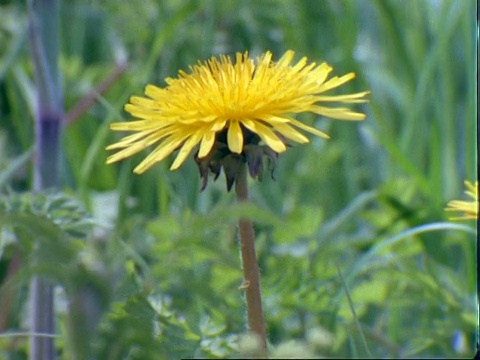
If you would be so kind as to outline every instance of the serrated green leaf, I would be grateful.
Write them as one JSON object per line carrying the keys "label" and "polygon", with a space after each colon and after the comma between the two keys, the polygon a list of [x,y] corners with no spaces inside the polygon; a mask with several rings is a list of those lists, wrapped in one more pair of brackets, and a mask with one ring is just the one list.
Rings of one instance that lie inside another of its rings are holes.
{"label": "serrated green leaf", "polygon": [[319,229],[322,219],[322,211],[320,208],[311,206],[300,206],[293,209],[286,217],[284,221],[275,228],[274,235],[275,241],[279,243],[288,243],[297,240],[301,237],[310,236]]}

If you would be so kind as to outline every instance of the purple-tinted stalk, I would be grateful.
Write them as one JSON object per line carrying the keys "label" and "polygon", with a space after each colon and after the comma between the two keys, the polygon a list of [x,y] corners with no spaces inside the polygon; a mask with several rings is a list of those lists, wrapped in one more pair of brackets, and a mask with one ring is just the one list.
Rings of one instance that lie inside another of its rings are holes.
{"label": "purple-tinted stalk", "polygon": [[[35,144],[36,148],[34,166],[34,191],[41,191],[48,188],[54,188],[58,186],[58,174],[60,154],[60,137],[62,129],[63,107],[63,99],[60,75],[58,67],[59,41],[59,0],[28,0],[29,22],[29,37],[31,54],[35,76],[37,93],[35,115]],[[53,337],[54,329],[53,285],[39,276],[34,276],[31,281],[30,288],[30,330],[33,334],[30,343],[30,360],[49,360],[55,358]],[[35,249],[40,245],[36,244]]]}

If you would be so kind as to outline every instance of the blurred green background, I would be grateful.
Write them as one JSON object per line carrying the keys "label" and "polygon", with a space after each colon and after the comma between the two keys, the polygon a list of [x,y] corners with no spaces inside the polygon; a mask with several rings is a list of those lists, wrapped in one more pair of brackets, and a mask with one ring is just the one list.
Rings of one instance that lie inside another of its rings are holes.
{"label": "blurred green background", "polygon": [[[63,230],[68,241],[44,242],[45,254],[38,255],[39,268],[28,267],[32,251],[27,232],[4,227],[0,237],[0,299],[8,304],[1,312],[0,358],[26,359],[28,340],[15,334],[26,330],[28,278],[39,270],[58,285],[56,300],[58,337],[55,342],[61,359],[71,359],[82,346],[92,359],[224,358],[248,355],[249,344],[245,337],[245,307],[239,287],[243,281],[234,223],[245,213],[254,217],[269,339],[273,355],[356,357],[437,358],[472,357],[476,349],[478,327],[476,223],[448,224],[443,208],[449,199],[463,199],[463,181],[477,179],[477,47],[476,2],[472,0],[222,0],[88,0],[61,1],[61,56],[66,120],[61,168],[62,190],[80,204],[74,221],[92,224],[85,233]],[[166,85],[163,79],[213,55],[247,51],[255,57],[270,49],[277,59],[287,48],[318,63],[325,61],[334,67],[333,76],[355,71],[357,78],[337,92],[342,93],[371,90],[370,103],[355,107],[368,115],[362,123],[334,121],[309,115],[299,117],[330,134],[331,140],[313,139],[309,145],[293,147],[281,156],[272,178],[250,184],[255,206],[235,206],[233,194],[226,192],[223,176],[201,193],[199,173],[192,158],[175,173],[168,170],[170,158],[139,177],[131,171],[145,154],[107,167],[105,146],[120,138],[107,129],[110,122],[130,119],[122,109],[130,95],[141,95],[146,84]],[[5,197],[3,208],[28,213],[27,226],[37,218],[64,224],[63,211],[72,211],[47,194],[36,199],[44,210],[33,209],[31,198],[12,196],[32,188],[30,153],[34,140],[35,84],[28,45],[27,14],[25,2],[2,0],[0,4],[0,190]],[[8,275],[16,253],[27,269]],[[96,98],[90,105],[83,99]],[[107,79],[109,86],[98,88]]]}

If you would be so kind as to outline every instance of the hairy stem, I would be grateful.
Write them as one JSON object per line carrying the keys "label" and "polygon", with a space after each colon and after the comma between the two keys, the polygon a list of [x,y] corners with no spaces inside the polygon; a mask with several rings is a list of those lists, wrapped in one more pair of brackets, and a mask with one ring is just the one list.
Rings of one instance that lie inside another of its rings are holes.
{"label": "hairy stem", "polygon": [[[239,220],[239,234],[241,246],[241,253],[243,265],[244,279],[244,285],[246,296],[248,323],[249,330],[256,334],[260,340],[262,352],[266,356],[267,347],[266,338],[265,323],[263,313],[261,296],[259,268],[257,262],[255,248],[255,240],[252,220],[243,218]],[[237,200],[239,203],[248,201],[248,196],[247,173],[246,164],[242,164],[236,178],[236,190]]]}

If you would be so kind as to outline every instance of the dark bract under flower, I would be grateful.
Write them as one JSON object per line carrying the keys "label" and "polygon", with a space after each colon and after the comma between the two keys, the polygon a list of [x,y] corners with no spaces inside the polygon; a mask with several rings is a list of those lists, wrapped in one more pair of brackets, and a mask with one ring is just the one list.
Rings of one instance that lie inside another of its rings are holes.
{"label": "dark bract under flower", "polygon": [[246,162],[250,176],[261,180],[264,169],[264,157],[268,160],[270,170],[273,178],[273,171],[277,160],[278,154],[265,145],[259,145],[260,139],[257,135],[252,133],[247,130],[244,130],[245,145],[241,154],[232,153],[228,147],[226,137],[226,130],[218,134],[213,150],[205,157],[200,159],[196,153],[195,160],[199,169],[202,181],[201,191],[207,186],[209,173],[214,174],[214,180],[216,180],[220,174],[222,167],[226,175],[227,190],[230,191],[235,181],[240,166]]}

